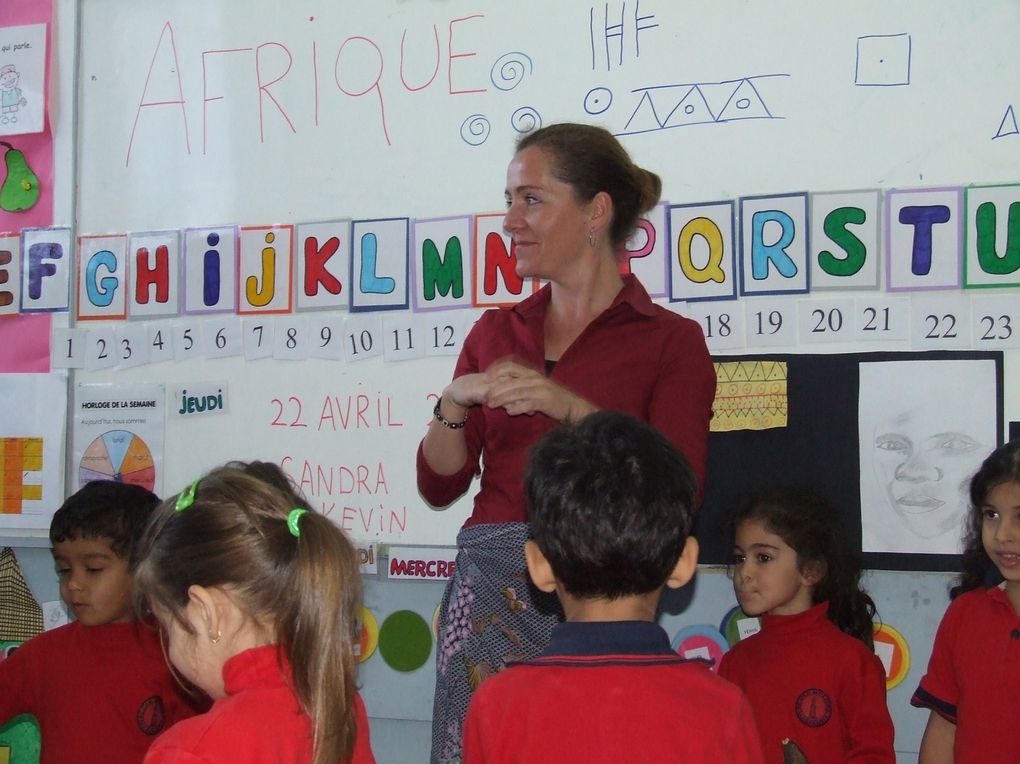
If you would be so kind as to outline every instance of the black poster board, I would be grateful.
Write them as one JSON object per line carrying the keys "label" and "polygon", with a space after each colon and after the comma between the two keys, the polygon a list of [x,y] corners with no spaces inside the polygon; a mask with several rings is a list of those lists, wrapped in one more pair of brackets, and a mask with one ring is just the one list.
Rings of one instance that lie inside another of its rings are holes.
{"label": "black poster board", "polygon": [[[715,362],[774,360],[787,362],[788,426],[756,431],[711,432],[709,441],[706,490],[695,528],[701,547],[700,563],[709,564],[728,564],[733,546],[724,529],[724,520],[740,497],[761,489],[782,486],[802,486],[816,491],[837,507],[854,548],[861,551],[861,509],[858,398],[861,363],[879,361],[939,360],[993,360],[996,367],[996,445],[1003,443],[1003,373],[1001,352],[959,351],[843,354],[716,356]],[[916,554],[871,552],[864,554],[866,568],[898,570],[955,571],[959,569],[959,554]]]}

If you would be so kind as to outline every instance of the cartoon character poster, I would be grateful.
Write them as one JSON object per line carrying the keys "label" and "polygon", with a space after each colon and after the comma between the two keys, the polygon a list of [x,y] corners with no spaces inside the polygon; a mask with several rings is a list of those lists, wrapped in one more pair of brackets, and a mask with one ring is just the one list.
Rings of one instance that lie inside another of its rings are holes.
{"label": "cartoon character poster", "polygon": [[0,27],[0,136],[5,136],[40,132],[44,129],[45,106],[46,24],[34,24],[22,26]]}

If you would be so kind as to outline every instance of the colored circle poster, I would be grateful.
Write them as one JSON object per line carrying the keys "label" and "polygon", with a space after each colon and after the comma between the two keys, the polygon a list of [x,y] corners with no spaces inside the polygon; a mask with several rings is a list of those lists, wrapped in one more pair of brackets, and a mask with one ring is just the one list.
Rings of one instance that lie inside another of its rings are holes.
{"label": "colored circle poster", "polygon": [[385,663],[395,670],[405,672],[416,670],[427,662],[432,646],[432,633],[426,620],[416,612],[408,610],[401,610],[393,613],[384,620],[378,633],[378,649]]}
{"label": "colored circle poster", "polygon": [[900,684],[906,677],[910,667],[910,652],[908,644],[900,632],[887,624],[875,625],[873,635],[875,652],[881,660],[886,670],[886,689],[890,690]]}
{"label": "colored circle poster", "polygon": [[111,430],[94,439],[84,451],[79,464],[79,486],[95,480],[109,480],[141,486],[152,492],[155,488],[155,465],[150,449],[140,437],[130,431],[122,430]]}
{"label": "colored circle poster", "polygon": [[364,662],[374,654],[378,645],[379,639],[379,626],[377,620],[372,612],[365,607],[361,607],[359,618],[361,626],[359,643],[355,647],[355,653],[360,663]]}
{"label": "colored circle poster", "polygon": [[671,641],[671,646],[676,653],[689,660],[699,660],[703,662],[713,671],[717,671],[720,658],[730,649],[726,639],[713,625],[692,625],[684,628],[677,632]]}

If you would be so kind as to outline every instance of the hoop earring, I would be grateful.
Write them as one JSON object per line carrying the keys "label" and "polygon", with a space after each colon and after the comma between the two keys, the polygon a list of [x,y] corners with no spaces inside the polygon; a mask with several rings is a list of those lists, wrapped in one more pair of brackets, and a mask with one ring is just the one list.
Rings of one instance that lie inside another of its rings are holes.
{"label": "hoop earring", "polygon": [[221,630],[218,630],[216,635],[214,638],[211,633],[207,636],[212,644],[217,644],[221,641],[222,634]]}

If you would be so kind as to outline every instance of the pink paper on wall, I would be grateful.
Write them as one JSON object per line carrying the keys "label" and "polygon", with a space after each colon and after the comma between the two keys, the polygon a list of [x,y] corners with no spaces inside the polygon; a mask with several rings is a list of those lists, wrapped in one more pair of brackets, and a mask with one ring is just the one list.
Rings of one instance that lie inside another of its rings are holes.
{"label": "pink paper on wall", "polygon": [[[30,209],[18,212],[8,212],[0,209],[0,231],[14,231],[31,227],[46,227],[53,224],[53,142],[47,111],[43,132],[10,136],[4,139],[22,153],[39,181],[40,195],[38,201]],[[51,0],[19,0],[19,2],[0,2],[0,26],[16,26],[45,23],[47,27],[46,91],[48,99],[53,37]],[[4,169],[0,167],[0,183],[5,175]]]}
{"label": "pink paper on wall", "polygon": [[0,373],[50,373],[50,356],[51,314],[28,314],[0,317]]}

